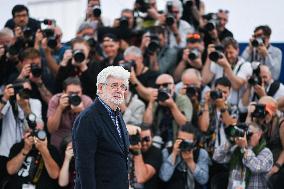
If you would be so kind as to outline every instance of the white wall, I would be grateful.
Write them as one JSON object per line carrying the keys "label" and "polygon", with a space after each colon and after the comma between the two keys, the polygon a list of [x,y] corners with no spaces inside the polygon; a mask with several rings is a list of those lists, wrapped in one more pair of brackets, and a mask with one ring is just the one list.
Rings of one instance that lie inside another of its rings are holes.
{"label": "white wall", "polygon": [[[235,38],[240,42],[247,42],[251,35],[255,26],[262,24],[268,24],[272,29],[272,42],[284,42],[284,26],[283,22],[284,16],[283,12],[284,2],[283,0],[274,0],[270,1],[264,0],[204,0],[206,7],[206,12],[214,12],[221,8],[229,10],[230,12],[228,27],[234,34]],[[11,18],[11,9],[16,4],[25,4],[29,6],[31,16],[37,18],[56,18],[58,25],[62,27],[64,32],[64,41],[68,40],[73,37],[81,19],[84,17],[84,12],[86,8],[86,0],[0,0],[0,27],[3,26],[7,19]],[[121,9],[126,8],[132,8],[134,0],[101,0],[102,3],[103,15],[111,19],[119,17]],[[160,9],[163,9],[166,0],[157,0]]]}

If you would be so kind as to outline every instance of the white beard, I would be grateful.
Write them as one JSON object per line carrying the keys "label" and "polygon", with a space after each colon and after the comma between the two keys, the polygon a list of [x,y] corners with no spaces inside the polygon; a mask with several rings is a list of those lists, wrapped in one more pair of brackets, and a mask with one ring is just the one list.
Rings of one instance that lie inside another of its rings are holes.
{"label": "white beard", "polygon": [[124,95],[122,94],[116,94],[119,95],[120,98],[118,99],[114,98],[111,94],[107,93],[106,89],[105,91],[104,89],[103,94],[105,100],[110,102],[118,106],[119,105],[121,105],[124,101]]}

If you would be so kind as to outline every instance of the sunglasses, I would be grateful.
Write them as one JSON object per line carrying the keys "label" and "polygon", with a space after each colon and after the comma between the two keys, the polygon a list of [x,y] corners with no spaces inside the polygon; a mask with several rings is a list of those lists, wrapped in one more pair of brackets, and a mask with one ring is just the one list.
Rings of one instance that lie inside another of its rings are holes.
{"label": "sunglasses", "polygon": [[188,34],[187,37],[187,42],[196,41],[200,41],[201,39],[201,35],[197,33],[192,33],[194,34]]}
{"label": "sunglasses", "polygon": [[159,87],[167,88],[168,86],[169,85],[174,83],[169,82],[167,83],[155,84],[156,87],[154,88],[161,88]]}
{"label": "sunglasses", "polygon": [[221,9],[218,10],[219,13],[223,13],[228,14],[229,12],[229,10]]}

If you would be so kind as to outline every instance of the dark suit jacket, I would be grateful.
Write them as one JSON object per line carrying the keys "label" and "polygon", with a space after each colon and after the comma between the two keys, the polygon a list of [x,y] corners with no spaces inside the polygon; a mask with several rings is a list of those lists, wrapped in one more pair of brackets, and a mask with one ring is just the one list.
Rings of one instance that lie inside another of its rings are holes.
{"label": "dark suit jacket", "polygon": [[106,109],[97,98],[94,103],[94,104],[82,112],[75,121],[72,133],[73,147],[75,155],[76,172],[75,189],[128,189],[128,152],[129,140],[125,124],[120,113],[119,114],[119,121],[121,126],[122,138],[120,138],[117,130]]}

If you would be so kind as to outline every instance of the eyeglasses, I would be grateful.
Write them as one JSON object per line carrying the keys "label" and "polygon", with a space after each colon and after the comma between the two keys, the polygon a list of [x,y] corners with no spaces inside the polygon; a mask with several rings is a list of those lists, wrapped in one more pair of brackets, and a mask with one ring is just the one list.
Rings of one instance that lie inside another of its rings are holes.
{"label": "eyeglasses", "polygon": [[159,87],[167,88],[168,86],[169,85],[174,83],[169,82],[165,82],[167,83],[155,84],[156,88],[161,88]]}
{"label": "eyeglasses", "polygon": [[219,9],[218,11],[219,13],[223,13],[228,14],[229,12],[229,10],[224,10],[226,9],[222,10],[224,9]]}
{"label": "eyeglasses", "polygon": [[128,87],[124,84],[123,84],[119,86],[119,84],[118,83],[114,83],[108,84],[109,83],[104,83],[104,85],[108,85],[109,86],[114,90],[118,90],[119,87],[121,89],[119,90],[126,91],[127,91]]}

